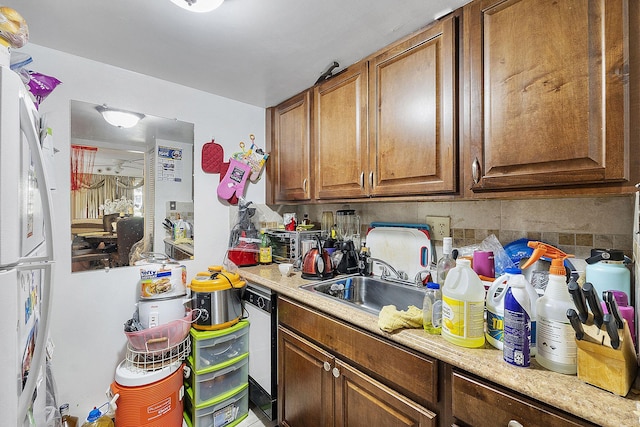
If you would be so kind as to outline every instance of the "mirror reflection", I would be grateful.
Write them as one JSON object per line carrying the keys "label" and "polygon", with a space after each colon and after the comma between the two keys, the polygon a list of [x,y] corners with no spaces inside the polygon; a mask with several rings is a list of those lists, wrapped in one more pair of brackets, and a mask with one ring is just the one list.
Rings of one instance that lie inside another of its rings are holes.
{"label": "mirror reflection", "polygon": [[110,106],[71,101],[71,205],[72,271],[80,271],[129,266],[149,253],[164,254],[176,260],[193,258],[193,124],[134,112],[129,123],[118,124],[113,117],[106,117],[105,111],[117,116],[124,111]]}

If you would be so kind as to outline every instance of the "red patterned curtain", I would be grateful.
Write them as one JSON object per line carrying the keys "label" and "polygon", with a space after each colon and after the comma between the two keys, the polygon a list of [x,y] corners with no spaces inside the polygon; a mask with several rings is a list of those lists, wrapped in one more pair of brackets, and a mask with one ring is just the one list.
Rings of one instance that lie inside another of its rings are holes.
{"label": "red patterned curtain", "polygon": [[76,145],[71,145],[71,190],[76,191],[89,184],[90,176],[92,174],[94,162],[97,151],[97,147],[93,147]]}

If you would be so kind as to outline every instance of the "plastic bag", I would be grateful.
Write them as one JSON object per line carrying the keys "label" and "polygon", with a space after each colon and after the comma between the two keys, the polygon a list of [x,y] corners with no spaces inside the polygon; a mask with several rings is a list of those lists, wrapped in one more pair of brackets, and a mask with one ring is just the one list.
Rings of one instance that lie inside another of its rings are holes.
{"label": "plastic bag", "polygon": [[28,71],[29,79],[27,86],[30,92],[34,96],[36,103],[37,108],[44,100],[61,82],[56,78],[32,71]]}
{"label": "plastic bag", "polygon": [[494,259],[495,273],[496,277],[502,276],[507,268],[515,268],[517,267],[506,252],[496,236],[492,234],[483,240],[480,245],[480,250],[487,251],[492,251],[494,255]]}
{"label": "plastic bag", "polygon": [[0,7],[0,44],[14,48],[19,48],[24,46],[28,42],[29,36],[27,23],[21,15],[14,9],[10,7],[2,6],[4,7]]}

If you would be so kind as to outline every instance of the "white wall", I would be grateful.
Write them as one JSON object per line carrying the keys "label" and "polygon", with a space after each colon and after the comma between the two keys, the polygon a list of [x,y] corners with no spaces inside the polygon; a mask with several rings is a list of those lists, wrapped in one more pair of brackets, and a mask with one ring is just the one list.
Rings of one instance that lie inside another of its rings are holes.
{"label": "white wall", "polygon": [[[70,203],[70,186],[69,101],[73,99],[99,104],[105,103],[117,107],[163,117],[195,123],[195,166],[194,209],[197,235],[195,241],[195,260],[186,262],[189,279],[208,266],[222,261],[229,235],[229,208],[215,196],[220,175],[204,174],[200,166],[202,145],[213,138],[224,146],[226,158],[238,149],[239,142],[248,140],[249,133],[255,134],[257,143],[264,145],[265,113],[263,109],[146,76],[31,44],[21,50],[32,55],[33,59],[30,69],[55,77],[64,82],[41,104],[40,111],[48,115],[56,149],[55,162],[57,189],[54,193],[54,235],[56,246],[56,263],[50,335],[56,347],[52,364],[57,383],[59,402],[69,402],[72,413],[82,418],[95,406],[99,406],[107,400],[104,394],[113,379],[116,366],[124,357],[126,345],[123,324],[133,313],[137,296],[136,288],[138,272],[134,267],[71,274]],[[250,184],[245,197],[257,203],[264,202],[264,179],[256,184]]]}
{"label": "white wall", "polygon": [[163,220],[167,215],[167,205],[169,201],[184,202],[189,202],[193,199],[191,181],[189,178],[193,173],[193,169],[191,165],[193,161],[188,145],[180,142],[158,139],[155,144],[155,148],[153,156],[154,160],[154,165],[157,165],[158,157],[158,147],[162,146],[182,149],[181,170],[182,168],[182,182],[160,180],[156,171],[155,175],[155,211],[156,220],[154,224],[154,251],[162,253],[165,251],[164,240],[168,235],[163,226]]}

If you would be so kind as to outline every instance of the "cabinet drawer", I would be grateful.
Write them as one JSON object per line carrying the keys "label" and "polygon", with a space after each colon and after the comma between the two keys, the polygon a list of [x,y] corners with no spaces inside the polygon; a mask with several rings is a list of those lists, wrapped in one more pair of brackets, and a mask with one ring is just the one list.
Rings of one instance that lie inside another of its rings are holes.
{"label": "cabinet drawer", "polygon": [[479,380],[460,372],[452,371],[452,415],[457,425],[462,426],[486,427],[507,426],[512,419],[527,427],[546,427],[550,426],[559,427],[592,426],[592,424],[566,414],[562,415],[555,410],[531,399],[516,395],[495,385]]}
{"label": "cabinet drawer", "polygon": [[422,405],[432,406],[438,402],[438,361],[423,355],[418,355],[385,340],[323,314],[307,308],[302,305],[284,298],[278,298],[278,312],[279,322],[318,343],[326,349],[355,364],[377,380],[399,391]]}

